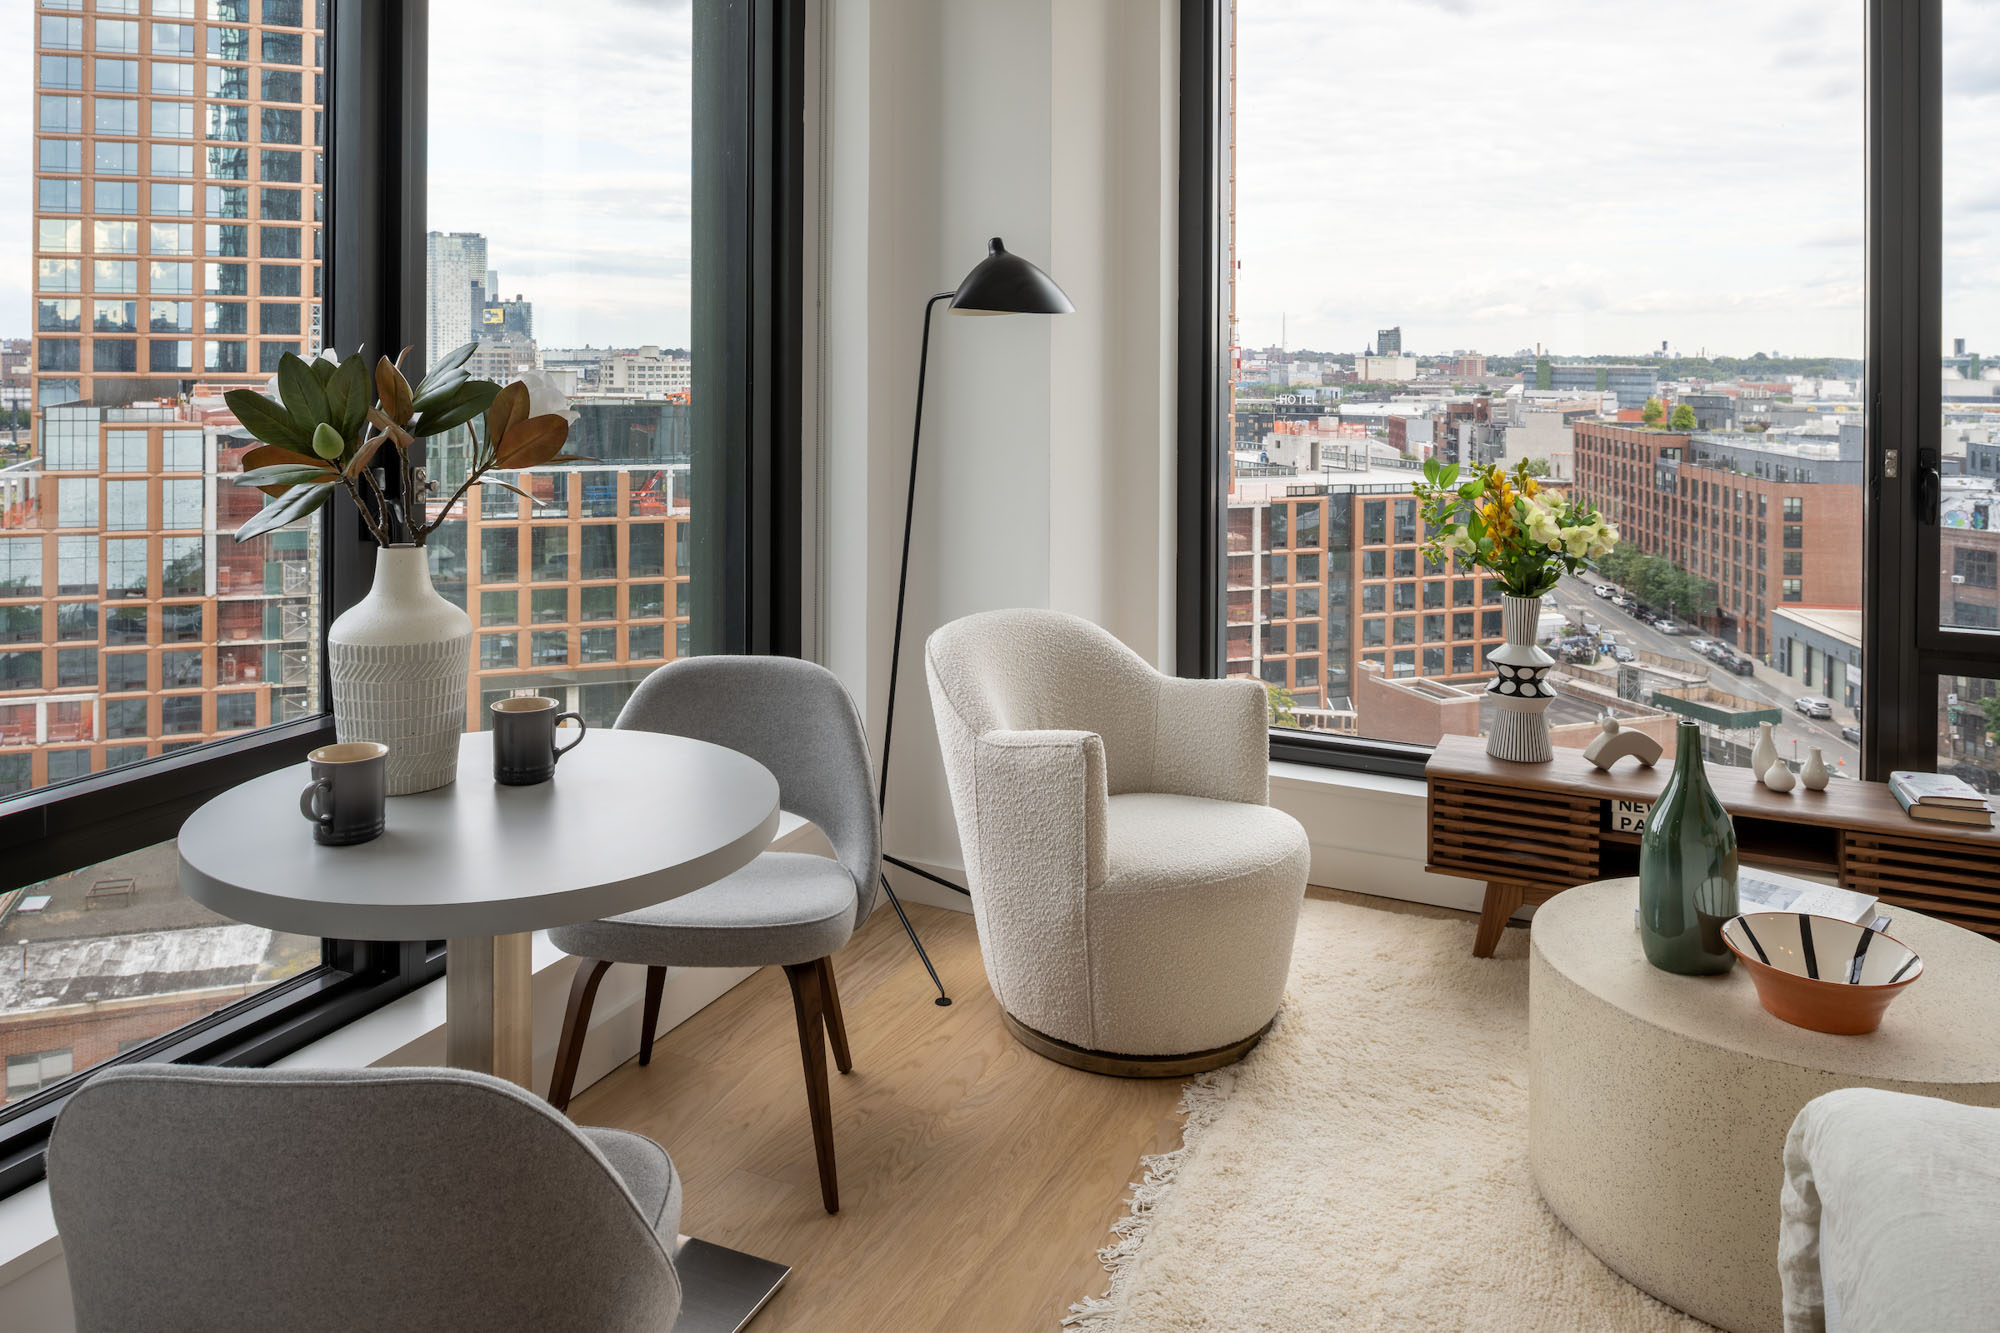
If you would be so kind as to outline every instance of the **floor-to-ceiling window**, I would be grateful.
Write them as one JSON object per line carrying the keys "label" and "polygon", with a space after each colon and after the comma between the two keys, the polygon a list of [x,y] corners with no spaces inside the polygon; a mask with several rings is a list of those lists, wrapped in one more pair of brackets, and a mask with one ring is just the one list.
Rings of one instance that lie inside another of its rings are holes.
{"label": "floor-to-ceiling window", "polygon": [[[583,6],[552,25],[545,10],[413,0],[41,0],[22,9],[3,64],[24,93],[0,119],[0,170],[17,184],[0,270],[0,936],[13,965],[0,986],[0,1189],[34,1177],[45,1130],[72,1079],[109,1059],[265,1060],[437,973],[441,958],[426,942],[352,943],[282,936],[215,917],[179,893],[173,836],[182,819],[215,790],[297,760],[332,734],[321,644],[326,623],[366,591],[372,555],[358,521],[339,506],[247,544],[232,537],[264,500],[227,482],[249,442],[221,399],[225,388],[262,385],[286,352],[414,349],[418,364],[467,341],[484,378],[537,377],[573,398],[572,450],[602,461],[517,477],[468,499],[433,539],[432,573],[480,626],[469,726],[487,697],[516,688],[552,689],[604,722],[647,670],[694,651],[785,651],[797,644],[795,534],[787,528],[796,444],[796,318],[799,11],[787,3]],[[464,467],[446,438],[426,461],[441,481]]]}
{"label": "floor-to-ceiling window", "polygon": [[1867,436],[1864,295],[1866,4],[1785,3],[1745,14],[1709,0],[1661,9],[1558,4],[1372,6],[1337,0],[1225,0],[1213,5],[1217,334],[1222,399],[1209,449],[1222,507],[1216,670],[1265,682],[1275,727],[1307,751],[1312,740],[1418,746],[1487,729],[1486,656],[1503,641],[1498,582],[1455,560],[1427,561],[1412,487],[1426,461],[1516,468],[1596,506],[1623,534],[1620,551],[1545,596],[1540,636],[1560,660],[1549,719],[1557,745],[1585,745],[1604,710],[1665,737],[1681,717],[1700,721],[1712,761],[1743,763],[1766,720],[1788,758],[1817,745],[1842,772],[1860,771],[1862,554]]}

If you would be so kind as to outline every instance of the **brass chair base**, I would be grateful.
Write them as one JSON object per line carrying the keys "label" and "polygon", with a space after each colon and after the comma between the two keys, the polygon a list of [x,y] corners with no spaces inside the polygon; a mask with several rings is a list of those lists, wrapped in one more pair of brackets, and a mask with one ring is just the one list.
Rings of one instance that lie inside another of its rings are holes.
{"label": "brass chair base", "polygon": [[1276,1018],[1242,1040],[1209,1050],[1175,1055],[1127,1055],[1086,1049],[1047,1035],[1028,1027],[1003,1009],[1000,1016],[1008,1033],[1030,1050],[1057,1063],[1100,1075],[1130,1078],[1181,1078],[1219,1068],[1238,1061],[1260,1041]]}

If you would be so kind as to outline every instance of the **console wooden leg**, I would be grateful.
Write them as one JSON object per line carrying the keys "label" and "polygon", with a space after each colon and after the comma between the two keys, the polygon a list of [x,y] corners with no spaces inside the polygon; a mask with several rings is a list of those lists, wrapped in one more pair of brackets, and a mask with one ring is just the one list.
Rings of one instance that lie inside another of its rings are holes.
{"label": "console wooden leg", "polygon": [[1508,920],[1523,905],[1524,893],[1521,886],[1497,881],[1488,881],[1473,952],[1477,958],[1490,958],[1501,939]]}

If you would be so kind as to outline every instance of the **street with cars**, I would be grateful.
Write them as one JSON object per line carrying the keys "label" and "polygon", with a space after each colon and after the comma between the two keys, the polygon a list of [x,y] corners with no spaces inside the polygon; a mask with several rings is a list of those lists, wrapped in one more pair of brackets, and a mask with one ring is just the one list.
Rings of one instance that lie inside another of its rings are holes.
{"label": "street with cars", "polygon": [[[1819,745],[1829,768],[1852,777],[1860,775],[1859,720],[1851,710],[1813,694],[1775,670],[1736,651],[1732,646],[1707,640],[1686,623],[1651,623],[1641,618],[1640,608],[1618,589],[1588,571],[1580,576],[1564,576],[1543,603],[1564,614],[1571,625],[1595,630],[1600,650],[1599,665],[1647,651],[1666,657],[1700,662],[1708,668],[1711,687],[1782,710],[1785,719],[1773,729],[1779,754],[1803,764],[1810,746]],[[1747,748],[1755,743],[1755,730],[1734,734],[1733,738]]]}

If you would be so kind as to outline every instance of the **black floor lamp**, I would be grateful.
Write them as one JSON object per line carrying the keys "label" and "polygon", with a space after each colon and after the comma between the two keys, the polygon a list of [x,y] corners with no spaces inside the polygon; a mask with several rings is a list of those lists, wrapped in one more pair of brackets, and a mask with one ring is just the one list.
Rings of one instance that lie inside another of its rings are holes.
{"label": "black floor lamp", "polygon": [[[991,239],[988,254],[965,278],[955,291],[939,292],[926,301],[924,316],[892,652],[887,715],[882,746],[877,810],[885,815],[914,509],[931,321],[937,302],[949,300],[950,309],[969,314],[1069,314],[1075,309],[1061,288],[1037,266],[1007,251],[999,237]],[[883,872],[882,886],[939,992],[935,1004],[945,1007],[951,1004],[935,968]],[[966,889],[885,852],[882,860],[963,894]]]}

